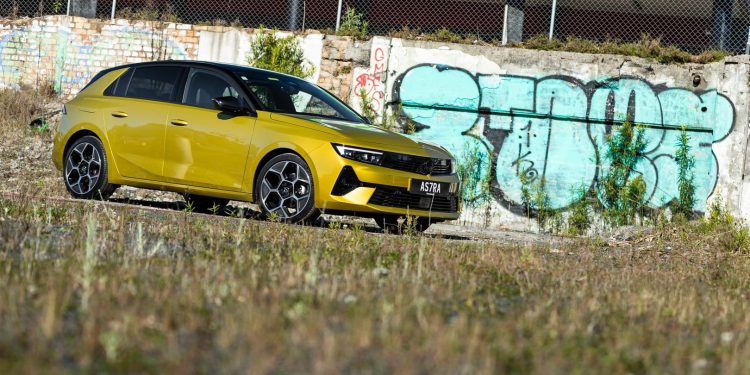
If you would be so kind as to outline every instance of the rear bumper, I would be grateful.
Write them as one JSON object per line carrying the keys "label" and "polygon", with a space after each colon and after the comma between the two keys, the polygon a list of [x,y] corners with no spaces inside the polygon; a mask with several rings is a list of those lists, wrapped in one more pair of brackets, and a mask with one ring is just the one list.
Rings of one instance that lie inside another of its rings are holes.
{"label": "rear bumper", "polygon": [[[459,179],[455,174],[451,175],[429,176],[376,166],[345,159],[336,154],[332,147],[322,147],[312,156],[318,178],[316,189],[316,206],[324,211],[349,212],[364,216],[391,215],[408,215],[447,220],[457,219],[460,215],[460,206],[458,197]],[[447,196],[434,196],[411,194],[408,190],[413,179],[449,183],[454,193]],[[351,167],[359,182],[360,186],[341,195],[334,193],[334,188],[341,172],[347,166]]]}

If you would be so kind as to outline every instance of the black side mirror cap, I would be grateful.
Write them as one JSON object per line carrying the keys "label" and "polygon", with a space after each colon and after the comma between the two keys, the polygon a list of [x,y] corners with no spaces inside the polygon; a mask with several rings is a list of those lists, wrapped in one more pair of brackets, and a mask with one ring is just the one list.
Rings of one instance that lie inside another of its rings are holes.
{"label": "black side mirror cap", "polygon": [[249,115],[253,113],[250,109],[247,108],[242,105],[239,99],[231,96],[226,96],[224,97],[218,97],[212,99],[217,109],[222,111],[239,115]]}

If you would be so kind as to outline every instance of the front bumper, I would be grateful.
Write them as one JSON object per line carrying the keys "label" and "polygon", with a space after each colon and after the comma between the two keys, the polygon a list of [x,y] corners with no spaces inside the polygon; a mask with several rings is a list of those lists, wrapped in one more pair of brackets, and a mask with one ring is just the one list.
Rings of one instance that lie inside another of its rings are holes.
{"label": "front bumper", "polygon": [[[347,212],[365,216],[373,216],[386,214],[430,217],[436,219],[453,220],[461,216],[458,196],[459,180],[455,174],[434,176],[424,175],[367,164],[342,158],[331,147],[323,147],[313,156],[318,182],[316,188],[316,206],[324,211]],[[408,191],[412,179],[451,183],[451,191],[456,192],[447,196],[432,196],[412,194]],[[351,168],[356,176],[360,186],[343,194],[336,192],[337,181],[345,167]]]}

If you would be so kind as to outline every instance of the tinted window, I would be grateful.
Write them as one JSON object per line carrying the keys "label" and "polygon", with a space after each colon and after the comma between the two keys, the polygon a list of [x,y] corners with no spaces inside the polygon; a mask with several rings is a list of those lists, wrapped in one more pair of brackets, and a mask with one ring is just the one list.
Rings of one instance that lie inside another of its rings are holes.
{"label": "tinted window", "polygon": [[297,78],[272,72],[253,70],[239,70],[235,73],[249,89],[263,110],[274,112],[338,118],[355,122],[363,122],[362,118],[337,98],[315,85]]}
{"label": "tinted window", "polygon": [[125,96],[128,85],[133,74],[134,69],[129,69],[121,75],[105,90],[104,95],[107,96]]}
{"label": "tinted window", "polygon": [[239,99],[239,93],[228,80],[216,73],[202,70],[193,70],[188,79],[186,88],[183,99],[184,104],[197,106],[207,108],[215,108],[212,98],[231,96]]}
{"label": "tinted window", "polygon": [[127,97],[139,98],[162,101],[168,101],[172,100],[174,92],[181,74],[184,68],[167,66],[165,67],[148,67],[136,68],[133,74],[127,89]]}

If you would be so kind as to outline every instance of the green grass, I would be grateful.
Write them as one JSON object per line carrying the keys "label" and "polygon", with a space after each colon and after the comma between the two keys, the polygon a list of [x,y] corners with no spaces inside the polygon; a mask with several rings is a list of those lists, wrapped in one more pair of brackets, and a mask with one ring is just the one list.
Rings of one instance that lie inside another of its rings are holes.
{"label": "green grass", "polygon": [[323,229],[185,213],[113,207],[92,203],[44,203],[42,199],[0,200],[0,360],[0,373],[93,372],[410,373],[527,373],[531,372],[688,373],[703,365],[708,372],[747,373],[750,350],[747,289],[750,285],[750,262],[745,252],[723,246],[719,236],[726,221],[664,228],[624,245],[582,240],[565,249],[533,248],[415,236],[377,235],[358,230]]}

